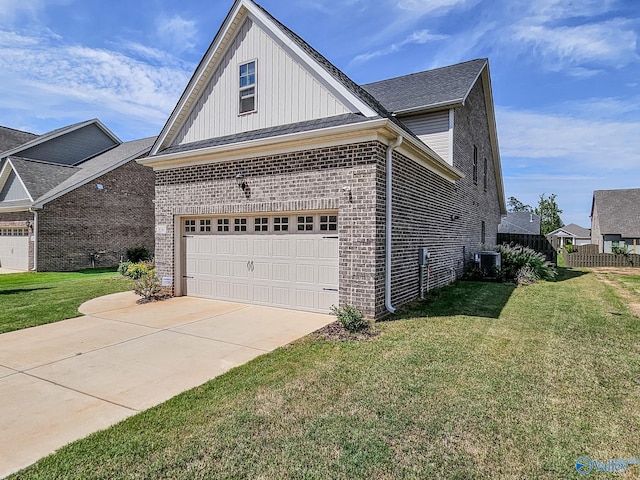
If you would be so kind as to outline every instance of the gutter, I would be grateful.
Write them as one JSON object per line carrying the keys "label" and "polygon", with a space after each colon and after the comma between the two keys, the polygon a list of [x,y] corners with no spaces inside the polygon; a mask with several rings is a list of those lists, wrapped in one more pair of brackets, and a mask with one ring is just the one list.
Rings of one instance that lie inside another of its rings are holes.
{"label": "gutter", "polygon": [[393,192],[392,185],[392,166],[392,157],[393,151],[401,145],[403,141],[402,135],[398,135],[395,141],[388,146],[386,153],[386,229],[385,233],[386,237],[385,256],[385,306],[388,311],[393,314],[396,310],[391,304],[391,275],[392,245],[392,205],[393,207],[392,196]]}

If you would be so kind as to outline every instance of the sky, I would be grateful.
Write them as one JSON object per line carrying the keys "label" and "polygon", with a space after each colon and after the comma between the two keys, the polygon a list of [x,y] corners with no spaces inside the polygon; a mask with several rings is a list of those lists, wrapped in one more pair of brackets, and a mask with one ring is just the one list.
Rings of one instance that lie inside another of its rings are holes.
{"label": "sky", "polygon": [[[634,0],[281,0],[261,0],[257,2],[314,47],[358,84],[362,84],[478,58],[489,58],[506,197],[514,196],[524,203],[535,206],[541,194],[555,194],[565,224],[575,223],[588,228],[593,190],[640,187],[640,2]],[[123,140],[158,135],[234,1],[230,0],[0,0],[0,125],[39,134],[83,120],[98,118]]]}

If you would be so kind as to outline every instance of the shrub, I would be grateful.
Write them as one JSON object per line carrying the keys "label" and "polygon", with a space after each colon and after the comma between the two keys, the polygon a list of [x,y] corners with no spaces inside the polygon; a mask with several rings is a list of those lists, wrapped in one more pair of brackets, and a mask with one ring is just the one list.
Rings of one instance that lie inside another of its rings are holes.
{"label": "shrub", "polygon": [[142,297],[146,300],[150,300],[156,297],[161,290],[161,286],[155,274],[155,270],[151,268],[147,273],[136,280],[134,284],[134,292]]}
{"label": "shrub", "polygon": [[534,270],[534,269],[527,265],[525,265],[518,271],[515,280],[518,285],[526,285],[530,284],[535,283],[540,279]]}
{"label": "shrub", "polygon": [[139,246],[135,247],[127,249],[127,258],[129,262],[133,263],[137,263],[144,262],[150,260],[150,252],[148,248],[143,246]]}
{"label": "shrub", "polygon": [[615,246],[615,245],[611,247],[611,249],[612,253],[616,255],[628,255],[629,253],[627,246]]}
{"label": "shrub", "polygon": [[[530,279],[539,279],[550,280],[556,277],[556,272],[555,267],[551,263],[547,261],[544,255],[528,247],[517,245],[513,246],[505,245],[497,247],[497,251],[501,253],[502,261],[502,271],[505,278],[509,280],[513,280],[517,282],[520,274]],[[528,268],[521,273],[524,266]]]}
{"label": "shrub", "polygon": [[127,273],[126,273],[128,269],[131,265],[132,263],[128,261],[124,261],[120,263],[118,267],[117,272],[123,276],[127,276]]}
{"label": "shrub", "polygon": [[575,246],[571,244],[568,244],[564,246],[565,251],[569,254],[573,253],[576,251],[576,247]]}
{"label": "shrub", "polygon": [[338,308],[332,305],[331,311],[348,331],[353,333],[368,330],[370,326],[369,322],[363,318],[363,314],[356,308],[346,304],[343,308]]}
{"label": "shrub", "polygon": [[132,263],[128,266],[126,271],[124,275],[136,280],[148,275],[153,271],[154,267],[152,263],[148,262],[141,262],[139,263]]}

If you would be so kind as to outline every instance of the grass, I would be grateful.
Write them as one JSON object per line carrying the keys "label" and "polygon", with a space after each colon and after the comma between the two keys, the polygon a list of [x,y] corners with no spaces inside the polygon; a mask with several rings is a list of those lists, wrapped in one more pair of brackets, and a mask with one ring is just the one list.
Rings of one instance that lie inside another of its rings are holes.
{"label": "grass", "polygon": [[[371,479],[578,478],[574,463],[583,454],[599,460],[640,457],[640,323],[613,289],[590,274],[561,269],[558,281],[517,288],[512,285],[466,282],[432,293],[427,300],[401,312],[394,321],[379,323],[380,335],[368,342],[322,342],[312,336],[266,355],[111,428],[74,443],[10,478],[18,479],[209,479],[255,478],[260,479]],[[627,475],[640,477],[640,465],[631,466]]]}
{"label": "grass", "polygon": [[0,333],[8,332],[79,316],[78,307],[87,300],[104,295],[128,290],[132,288],[129,280],[123,278],[112,270],[97,269],[68,273],[21,273],[0,275]]}

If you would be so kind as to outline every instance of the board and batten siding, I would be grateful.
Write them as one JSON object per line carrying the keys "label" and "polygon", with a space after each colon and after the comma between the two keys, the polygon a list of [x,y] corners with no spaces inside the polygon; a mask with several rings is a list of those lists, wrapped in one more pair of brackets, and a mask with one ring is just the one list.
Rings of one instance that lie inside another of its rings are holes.
{"label": "board and batten siding", "polygon": [[439,155],[448,163],[452,163],[451,149],[452,139],[452,128],[450,117],[450,110],[401,118],[402,122],[422,140],[426,144]]}
{"label": "board and batten siding", "polygon": [[[177,135],[174,144],[181,145],[197,141],[259,129],[351,113],[349,109],[339,101],[262,29],[248,18],[231,44],[201,96],[195,104],[184,125]],[[239,65],[256,59],[257,78],[256,112],[239,115]]]}

